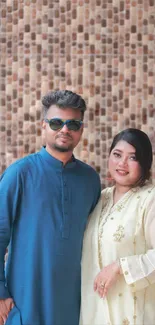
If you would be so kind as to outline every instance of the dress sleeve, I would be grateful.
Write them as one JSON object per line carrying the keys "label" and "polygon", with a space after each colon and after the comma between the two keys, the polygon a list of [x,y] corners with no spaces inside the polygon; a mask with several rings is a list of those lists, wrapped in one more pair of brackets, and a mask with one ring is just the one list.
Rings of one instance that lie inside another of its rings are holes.
{"label": "dress sleeve", "polygon": [[146,254],[124,257],[120,259],[120,262],[122,270],[126,283],[130,285],[133,292],[143,289],[148,286],[154,283],[155,283],[155,196],[154,196],[147,206],[145,210],[144,223],[144,239],[146,243],[146,247],[150,248],[146,251]]}
{"label": "dress sleeve", "polygon": [[8,291],[5,279],[4,264],[5,266],[5,255],[7,247],[10,241],[12,225],[16,215],[16,211],[18,203],[19,197],[19,185],[17,181],[17,175],[16,170],[12,169],[14,168],[10,168],[1,176],[0,181],[0,299],[5,299],[9,297],[10,297],[10,295]]}

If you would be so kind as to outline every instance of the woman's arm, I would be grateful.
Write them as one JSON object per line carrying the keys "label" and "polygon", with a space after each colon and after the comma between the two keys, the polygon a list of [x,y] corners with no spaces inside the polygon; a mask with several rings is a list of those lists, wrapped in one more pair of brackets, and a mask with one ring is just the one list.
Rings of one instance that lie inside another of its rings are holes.
{"label": "woman's arm", "polygon": [[144,240],[146,243],[146,247],[150,247],[149,248],[145,254],[130,256],[121,258],[120,261],[122,272],[124,276],[126,283],[130,285],[133,292],[139,290],[140,290],[154,283],[155,283],[155,196],[147,205],[145,209],[144,224]]}

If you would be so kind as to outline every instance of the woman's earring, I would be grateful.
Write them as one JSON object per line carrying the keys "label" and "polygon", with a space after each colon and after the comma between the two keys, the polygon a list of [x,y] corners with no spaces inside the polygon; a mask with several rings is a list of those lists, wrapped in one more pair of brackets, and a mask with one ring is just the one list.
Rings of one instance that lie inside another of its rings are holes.
{"label": "woman's earring", "polygon": [[110,172],[108,171],[107,175],[106,180],[110,181],[114,181],[114,180],[111,176]]}

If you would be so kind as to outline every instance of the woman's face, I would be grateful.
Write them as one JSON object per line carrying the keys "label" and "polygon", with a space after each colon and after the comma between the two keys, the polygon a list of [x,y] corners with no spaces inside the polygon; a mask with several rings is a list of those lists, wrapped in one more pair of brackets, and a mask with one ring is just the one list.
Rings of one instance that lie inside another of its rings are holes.
{"label": "woman's face", "polygon": [[109,171],[112,177],[116,183],[117,184],[115,185],[126,186],[130,188],[136,184],[140,178],[142,173],[141,171],[141,167],[139,163],[136,159],[136,151],[134,147],[125,141],[124,140],[120,140],[113,149],[110,154],[109,158],[109,162],[108,167],[109,165]]}

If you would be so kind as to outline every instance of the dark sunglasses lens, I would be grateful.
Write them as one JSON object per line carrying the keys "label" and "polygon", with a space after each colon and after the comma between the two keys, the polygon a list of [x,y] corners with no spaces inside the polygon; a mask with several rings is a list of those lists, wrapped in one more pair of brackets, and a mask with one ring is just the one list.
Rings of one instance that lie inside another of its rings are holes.
{"label": "dark sunglasses lens", "polygon": [[78,131],[79,130],[81,126],[81,122],[79,121],[73,120],[71,120],[67,122],[67,127],[69,130]]}
{"label": "dark sunglasses lens", "polygon": [[62,128],[63,122],[62,120],[56,119],[51,119],[49,123],[50,128],[53,130],[58,130],[58,129]]}

